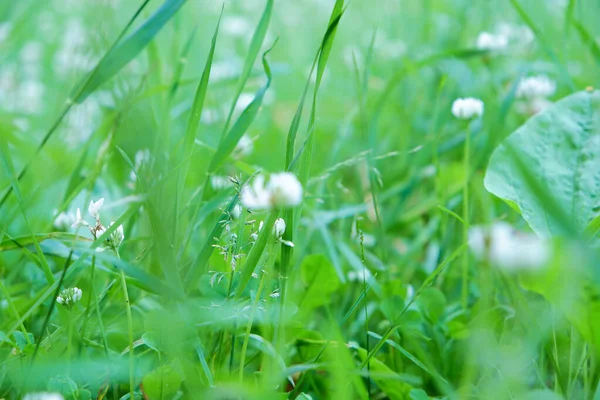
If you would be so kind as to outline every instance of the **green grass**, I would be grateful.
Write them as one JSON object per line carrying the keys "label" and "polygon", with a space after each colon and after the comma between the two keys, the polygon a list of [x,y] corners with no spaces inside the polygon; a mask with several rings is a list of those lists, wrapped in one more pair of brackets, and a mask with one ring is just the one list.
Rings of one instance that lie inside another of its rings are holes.
{"label": "green grass", "polygon": [[[67,399],[457,399],[595,399],[600,377],[598,238],[597,171],[600,100],[592,88],[599,82],[598,3],[591,0],[430,1],[256,0],[229,2],[170,0],[22,1],[0,3],[0,399],[21,399],[28,393],[55,392]],[[547,225],[551,259],[540,269],[509,269],[492,254],[492,239],[482,259],[468,242],[470,228],[507,222],[521,234],[499,256],[511,253]],[[302,202],[296,206],[249,210],[240,191],[259,174],[294,172],[303,186]],[[534,117],[521,111],[531,105],[517,94],[520,78],[545,74],[557,84],[550,102],[581,92]],[[58,214],[80,211],[89,222],[88,203],[105,197],[100,219],[106,230],[95,238],[87,227],[73,228]],[[502,23],[511,24],[514,35],[504,51],[480,50],[475,45],[480,31],[498,32]],[[473,96],[486,103],[483,117],[460,121],[450,113],[453,100]],[[70,307],[55,301],[63,288],[80,287],[83,298]],[[118,249],[99,252],[123,224],[125,239]],[[280,239],[273,236],[275,220],[282,217],[288,227]],[[537,142],[510,136],[519,129]]]}

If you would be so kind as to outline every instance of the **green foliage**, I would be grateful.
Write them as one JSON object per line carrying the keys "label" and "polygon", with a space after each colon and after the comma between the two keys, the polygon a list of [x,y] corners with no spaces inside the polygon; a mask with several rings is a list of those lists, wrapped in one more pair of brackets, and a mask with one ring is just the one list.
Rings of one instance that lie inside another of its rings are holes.
{"label": "green foliage", "polygon": [[[598,120],[599,92],[583,91],[568,97],[531,119],[511,135],[493,152],[486,175],[485,186],[490,192],[516,205],[524,218],[535,232],[542,236],[560,235],[565,233],[564,224],[572,223],[579,233],[583,231],[597,214],[598,208],[597,197],[600,187],[596,172],[600,165],[600,155],[597,150],[599,142]],[[539,182],[539,186],[532,186],[520,171],[518,165],[512,161],[513,157],[510,148],[519,153],[529,172]],[[553,202],[558,206],[559,210],[546,208]]]}
{"label": "green foliage", "polygon": [[[0,1],[0,383],[0,399],[38,398],[35,393],[52,392],[70,400],[115,399],[439,399],[594,399],[600,380],[600,294],[599,253],[598,92],[588,87],[600,78],[596,3],[592,0],[481,2],[430,0],[420,2],[247,0],[235,2],[164,0],[45,1]],[[277,208],[279,198],[293,195],[286,184],[267,186],[264,207],[253,207],[244,195],[260,173],[271,177],[283,171],[296,174],[303,187],[298,206]],[[454,99],[473,96],[485,102],[483,116],[462,121],[451,113]],[[550,86],[529,88],[532,94],[522,90],[525,78],[546,74]],[[56,297],[66,288],[83,296],[67,305]],[[485,31],[501,41],[485,48]],[[87,205],[105,198],[99,214]]]}

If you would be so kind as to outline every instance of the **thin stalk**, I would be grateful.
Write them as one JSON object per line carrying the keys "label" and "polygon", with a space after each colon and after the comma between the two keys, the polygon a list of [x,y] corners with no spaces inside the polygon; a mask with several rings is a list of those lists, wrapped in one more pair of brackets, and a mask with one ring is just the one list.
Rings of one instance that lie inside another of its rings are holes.
{"label": "thin stalk", "polygon": [[[132,400],[134,397],[134,359],[133,336],[133,329],[131,308],[124,271],[122,269],[120,272],[121,282],[124,298],[125,298],[128,323],[129,354],[129,375],[130,397]],[[121,259],[117,249],[114,250],[119,260]]]}
{"label": "thin stalk", "polygon": [[[8,303],[10,309],[13,313],[18,321],[22,320],[21,319],[20,315],[13,303],[9,293],[3,283],[1,279],[0,281],[0,289],[2,292]],[[31,342],[29,338],[28,333],[23,323],[21,322],[19,326],[21,330],[25,337],[26,342],[31,345]]]}
{"label": "thin stalk", "polygon": [[245,360],[249,341],[249,336],[251,332],[254,317],[260,298],[265,282],[266,273],[263,273],[259,284],[254,302],[252,307],[251,312],[250,318],[247,324],[242,348],[240,357],[239,374],[239,379],[240,383],[243,382]]}
{"label": "thin stalk", "polygon": [[[89,318],[89,313],[91,306],[92,298],[97,299],[91,295],[94,282],[95,268],[95,256],[92,259],[91,271],[90,282],[90,286],[88,290],[89,295],[81,331],[82,339],[85,335]],[[81,354],[83,346],[83,339],[77,353]]]}
{"label": "thin stalk", "polygon": [[[465,247],[468,245],[468,233],[470,225],[469,216],[469,190],[470,178],[469,174],[470,166],[470,125],[467,123],[464,147],[464,157],[463,161],[464,173],[463,202],[463,243]],[[468,286],[469,264],[469,254],[466,250],[463,255],[462,284],[462,293],[461,298],[462,302],[462,306],[465,310],[468,304]]]}
{"label": "thin stalk", "polygon": [[73,305],[68,306],[68,336],[67,349],[68,369],[68,373],[69,375],[71,370],[72,354],[72,346],[73,326],[73,322],[72,311]]}
{"label": "thin stalk", "polygon": [[263,271],[252,307],[250,317],[246,327],[243,344],[240,356],[239,373],[239,380],[241,384],[243,382],[245,361],[249,339],[253,323],[254,316],[259,303],[261,298],[261,294],[265,284],[272,258],[273,248],[271,244],[269,251],[267,266],[265,270]]}

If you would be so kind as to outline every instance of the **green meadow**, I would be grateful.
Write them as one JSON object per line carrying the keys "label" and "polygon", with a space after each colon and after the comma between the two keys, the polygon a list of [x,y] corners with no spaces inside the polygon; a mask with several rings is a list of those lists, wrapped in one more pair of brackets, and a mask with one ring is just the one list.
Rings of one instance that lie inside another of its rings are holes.
{"label": "green meadow", "polygon": [[0,400],[174,399],[581,400],[600,399],[600,90],[600,3],[593,0],[46,0],[0,1]]}

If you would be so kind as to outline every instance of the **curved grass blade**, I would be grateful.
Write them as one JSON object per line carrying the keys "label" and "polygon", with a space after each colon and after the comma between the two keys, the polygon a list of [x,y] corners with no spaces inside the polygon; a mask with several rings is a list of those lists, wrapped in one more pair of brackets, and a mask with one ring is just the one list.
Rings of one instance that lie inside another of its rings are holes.
{"label": "curved grass blade", "polygon": [[184,4],[186,0],[166,0],[158,10],[153,14],[134,32],[129,36],[121,41],[108,52],[100,61],[80,87],[76,89],[72,101],[76,103],[81,103],[102,84],[118,72],[134,58],[146,47],[155,36],[179,9]]}
{"label": "curved grass blade", "polygon": [[247,130],[254,120],[261,106],[266,92],[270,86],[272,78],[271,70],[266,57],[276,44],[277,39],[271,47],[264,52],[262,56],[262,61],[264,70],[267,77],[267,81],[264,86],[259,89],[251,103],[246,107],[229,132],[223,137],[218,146],[209,166],[209,173],[214,172],[220,165],[232,152],[242,136]]}
{"label": "curved grass blade", "polygon": [[585,27],[585,26],[578,21],[572,19],[571,22],[578,32],[581,39],[588,47],[597,64],[600,65],[600,48],[596,40],[589,32]]}
{"label": "curved grass blade", "polygon": [[235,206],[236,206],[240,196],[236,194],[226,208],[215,225],[213,227],[212,231],[207,235],[207,239],[203,245],[201,250],[197,257],[193,261],[184,278],[185,287],[186,291],[193,287],[194,284],[207,265],[209,259],[214,249],[213,245],[215,237],[220,237],[225,225],[224,223],[229,217]]}
{"label": "curved grass blade", "polygon": [[[58,118],[50,128],[45,135],[35,151],[36,157],[41,151],[58,127],[71,108],[74,103],[80,103],[102,83],[97,76],[104,76],[106,80],[116,73],[118,69],[114,70],[109,77],[104,70],[100,75],[97,71],[104,65],[108,65],[102,68],[115,68],[115,66],[120,65],[119,69],[126,65],[154,36],[178,8],[182,5],[185,0],[166,0],[162,7],[135,32],[119,46],[121,40],[133,23],[141,13],[150,0],[145,0],[134,14],[111,47],[92,71],[81,80],[75,87],[73,91],[73,95],[67,100],[65,105]],[[0,201],[0,207],[2,207],[12,192],[14,187],[10,186]],[[27,172],[32,162],[33,161],[29,161],[18,175],[17,181],[20,181]],[[174,6],[176,6],[171,15],[163,14],[162,19],[155,17],[162,10],[170,9]],[[125,50],[132,53],[126,53],[123,49],[115,53],[118,48],[127,43],[127,45]],[[137,49],[132,46],[133,43],[143,46]],[[120,62],[115,56],[116,53],[121,59]],[[35,155],[32,160],[36,159]],[[164,17],[168,17],[165,21]]]}
{"label": "curved grass blade", "polygon": [[575,85],[564,65],[560,61],[553,49],[542,34],[541,30],[536,26],[534,22],[517,0],[510,0],[510,2],[521,18],[529,27],[534,33],[537,39],[539,40],[542,47],[551,60],[556,64],[558,69],[564,80],[568,85],[571,90],[575,90]]}
{"label": "curved grass blade", "polygon": [[263,44],[270,21],[273,5],[273,0],[267,0],[267,3],[263,12],[261,18],[257,27],[253,34],[250,44],[250,48],[245,60],[241,75],[238,80],[238,84],[222,133],[223,136],[229,127],[237,102],[250,75],[253,66],[260,50]]}
{"label": "curved grass blade", "polygon": [[269,216],[255,243],[253,245],[244,264],[243,265],[241,274],[235,294],[235,298],[239,298],[243,293],[251,278],[252,274],[262,255],[265,247],[272,234],[272,229],[279,214],[277,211],[272,211]]}

